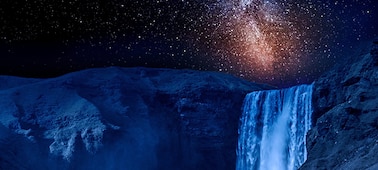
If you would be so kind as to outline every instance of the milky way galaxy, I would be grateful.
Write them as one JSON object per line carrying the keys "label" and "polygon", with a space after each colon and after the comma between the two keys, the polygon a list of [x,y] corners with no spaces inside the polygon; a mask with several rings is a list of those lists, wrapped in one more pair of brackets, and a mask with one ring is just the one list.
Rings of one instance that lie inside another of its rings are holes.
{"label": "milky way galaxy", "polygon": [[232,50],[232,56],[237,56],[233,59],[245,64],[241,65],[247,69],[252,70],[254,75],[261,77],[270,77],[272,78],[283,71],[287,74],[294,74],[292,73],[301,62],[301,57],[306,55],[303,51],[305,42],[309,40],[304,36],[307,32],[299,27],[293,19],[297,21],[301,20],[300,18],[291,16],[290,8],[283,8],[286,4],[280,4],[275,1],[249,0],[242,0],[234,3],[220,2],[227,5],[219,5],[224,8],[221,9],[224,20],[221,23],[222,31],[231,30],[230,35],[234,37],[229,43],[225,42],[227,51]]}
{"label": "milky way galaxy", "polygon": [[115,66],[130,67],[157,67],[214,71],[228,73],[252,81],[284,87],[302,83],[310,83],[325,71],[342,59],[360,43],[378,35],[377,26],[378,20],[377,5],[378,1],[370,0],[326,0],[322,1],[314,0],[149,0],[73,0],[55,1],[45,0],[33,1],[22,0],[18,1],[0,1],[0,74],[34,77],[51,77],[87,68]]}
{"label": "milky way galaxy", "polygon": [[[321,5],[315,8],[316,4],[312,3],[295,3],[291,1],[257,0],[242,0],[225,6],[221,5],[225,10],[223,22],[232,24],[226,25],[224,29],[233,30],[232,35],[233,37],[223,52],[230,56],[237,56],[233,59],[243,64],[238,65],[239,69],[244,71],[241,75],[246,75],[252,79],[256,79],[261,82],[270,82],[281,83],[286,79],[292,79],[292,81],[301,81],[300,78],[309,74],[311,65],[316,63],[316,55],[312,52],[317,51],[321,51],[324,58],[330,58],[327,47],[321,39],[326,31],[329,37],[335,37],[332,27],[334,23],[330,20],[323,19],[327,12]],[[231,50],[233,54],[228,54]]]}

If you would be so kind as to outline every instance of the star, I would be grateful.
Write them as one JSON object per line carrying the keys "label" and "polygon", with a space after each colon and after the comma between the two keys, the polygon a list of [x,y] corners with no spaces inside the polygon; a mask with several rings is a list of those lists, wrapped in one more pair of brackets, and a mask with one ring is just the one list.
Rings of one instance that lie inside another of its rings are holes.
{"label": "star", "polygon": [[287,87],[297,84],[310,83],[356,48],[360,42],[370,39],[378,35],[377,29],[378,17],[376,10],[378,1],[368,0],[364,1],[350,0],[325,1],[309,0],[211,0],[199,1],[143,0],[128,1],[112,0],[106,1],[94,0],[90,2],[70,0],[58,1],[4,1],[0,6],[0,74],[34,77],[53,77],[74,71],[96,67],[120,66],[125,67],[158,67],[180,69],[191,69],[207,71],[218,71],[237,76],[250,81],[269,84],[281,87]]}

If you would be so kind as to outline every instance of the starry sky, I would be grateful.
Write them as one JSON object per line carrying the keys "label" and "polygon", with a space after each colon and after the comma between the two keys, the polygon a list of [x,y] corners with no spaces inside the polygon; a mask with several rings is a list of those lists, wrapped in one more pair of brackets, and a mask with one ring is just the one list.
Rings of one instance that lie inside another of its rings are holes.
{"label": "starry sky", "polygon": [[143,67],[189,69],[213,71],[228,73],[250,81],[266,83],[280,87],[285,87],[297,84],[310,83],[333,65],[341,61],[362,42],[372,39],[378,35],[378,1],[374,0],[232,0],[16,0],[0,0],[0,74],[28,77],[52,77],[88,68],[115,66],[130,67]]}

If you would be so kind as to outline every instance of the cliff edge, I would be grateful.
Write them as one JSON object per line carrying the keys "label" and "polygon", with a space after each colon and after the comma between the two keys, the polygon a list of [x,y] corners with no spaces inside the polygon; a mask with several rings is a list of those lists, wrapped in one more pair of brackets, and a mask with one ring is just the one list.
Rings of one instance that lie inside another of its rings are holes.
{"label": "cliff edge", "polygon": [[314,109],[313,116],[313,128],[309,132],[307,136],[307,141],[308,159],[300,169],[303,170],[354,169],[354,170],[361,169],[378,169],[378,70],[378,39],[376,39],[369,46],[368,50],[360,50],[356,55],[352,55],[333,69],[324,75],[315,82],[313,96],[313,105]]}

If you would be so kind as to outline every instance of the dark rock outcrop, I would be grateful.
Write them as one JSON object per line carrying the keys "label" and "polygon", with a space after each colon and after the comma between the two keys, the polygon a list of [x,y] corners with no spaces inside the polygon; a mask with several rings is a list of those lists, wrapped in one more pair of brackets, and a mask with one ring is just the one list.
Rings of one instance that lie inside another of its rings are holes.
{"label": "dark rock outcrop", "polygon": [[248,92],[270,88],[264,85],[253,84],[228,75],[218,73],[181,70],[134,68],[128,69],[114,67],[103,69],[93,69],[70,74],[57,78],[40,80],[34,79],[28,80],[11,77],[0,77],[2,85],[0,89],[0,169],[180,169],[234,169],[235,166],[238,124],[244,97]]}
{"label": "dark rock outcrop", "polygon": [[303,170],[311,169],[315,170],[328,169],[378,169],[378,69],[378,38],[368,50],[362,50],[360,54],[351,56],[345,63],[340,64],[315,82],[313,96],[313,103],[314,109],[313,118],[314,124],[312,130],[309,131],[307,138],[308,159],[301,168]]}

